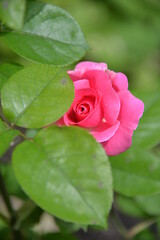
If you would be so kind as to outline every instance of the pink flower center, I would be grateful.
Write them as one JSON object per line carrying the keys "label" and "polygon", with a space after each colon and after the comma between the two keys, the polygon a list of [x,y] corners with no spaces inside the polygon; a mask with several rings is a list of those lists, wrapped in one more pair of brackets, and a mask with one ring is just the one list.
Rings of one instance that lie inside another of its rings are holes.
{"label": "pink flower center", "polygon": [[74,113],[75,111],[77,121],[81,121],[82,120],[91,112],[94,107],[94,103],[95,99],[91,97],[85,97],[80,100],[81,101],[75,102],[75,103],[73,107]]}
{"label": "pink flower center", "polygon": [[90,106],[89,105],[84,103],[85,104],[81,104],[81,103],[77,105],[76,110],[77,114],[82,115],[84,115],[90,112]]}
{"label": "pink flower center", "polygon": [[76,122],[82,121],[82,120],[86,118],[89,113],[90,115],[90,112],[94,109],[95,101],[95,97],[93,96],[84,96],[83,98],[78,100],[74,102],[69,112],[68,111],[68,116],[71,121]]}

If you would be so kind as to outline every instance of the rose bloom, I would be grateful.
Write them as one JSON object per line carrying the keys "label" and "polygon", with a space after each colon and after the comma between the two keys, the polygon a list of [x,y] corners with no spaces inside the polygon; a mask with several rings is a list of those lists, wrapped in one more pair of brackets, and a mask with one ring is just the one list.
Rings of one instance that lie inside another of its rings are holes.
{"label": "rose bloom", "polygon": [[131,94],[128,88],[128,79],[124,74],[119,72],[117,73],[107,69],[107,64],[103,63],[87,62],[81,62],[76,66],[74,71],[67,71],[74,84],[75,94],[74,100],[70,108],[58,122],[59,126],[65,125],[69,126],[72,125],[86,128],[94,136],[96,140],[102,144],[105,150],[108,155],[116,155],[128,149],[131,145],[133,132],[137,127],[144,110],[144,105],[142,101]]}

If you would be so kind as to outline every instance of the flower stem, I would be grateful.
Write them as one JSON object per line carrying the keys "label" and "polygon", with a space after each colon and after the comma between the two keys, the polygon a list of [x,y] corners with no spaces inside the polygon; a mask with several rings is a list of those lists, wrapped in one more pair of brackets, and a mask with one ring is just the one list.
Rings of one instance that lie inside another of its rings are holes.
{"label": "flower stem", "polygon": [[126,236],[126,239],[133,239],[133,237],[134,237],[139,233],[153,224],[157,221],[157,218],[152,218],[154,219],[150,219],[146,221],[140,223],[131,228],[128,232]]}

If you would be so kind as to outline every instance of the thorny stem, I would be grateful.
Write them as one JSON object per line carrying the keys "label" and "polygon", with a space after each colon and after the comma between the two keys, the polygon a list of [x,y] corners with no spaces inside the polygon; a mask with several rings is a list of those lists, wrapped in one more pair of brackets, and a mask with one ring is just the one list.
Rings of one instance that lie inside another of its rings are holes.
{"label": "thorny stem", "polygon": [[8,212],[10,216],[10,225],[13,235],[14,239],[16,240],[20,240],[22,239],[21,234],[19,230],[15,229],[15,224],[17,220],[17,217],[15,212],[13,208],[8,194],[6,188],[1,171],[0,172],[0,191],[5,204],[7,208]]}

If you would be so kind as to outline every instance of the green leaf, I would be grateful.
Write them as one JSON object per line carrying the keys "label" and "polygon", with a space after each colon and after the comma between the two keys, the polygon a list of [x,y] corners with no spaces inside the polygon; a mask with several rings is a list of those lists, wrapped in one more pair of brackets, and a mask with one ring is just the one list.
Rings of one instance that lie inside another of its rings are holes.
{"label": "green leaf", "polygon": [[40,129],[27,129],[25,133],[26,137],[29,138],[34,138]]}
{"label": "green leaf", "polygon": [[142,196],[136,197],[136,201],[144,212],[145,211],[147,214],[155,216],[160,216],[160,192],[159,194],[144,196]]}
{"label": "green leaf", "polygon": [[145,195],[160,192],[160,163],[159,158],[156,157],[156,156],[149,152],[136,149],[136,151],[134,148],[134,152],[130,150],[124,153],[117,156],[111,158],[111,162],[113,177],[114,187],[115,191],[116,191],[126,196],[130,196]]}
{"label": "green leaf", "polygon": [[160,217],[157,222],[157,231],[159,238],[160,236]]}
{"label": "green leaf", "polygon": [[56,218],[55,219],[56,223],[58,227],[59,228],[61,233],[63,234],[67,234],[75,232],[81,229],[86,230],[87,230],[87,229],[86,225],[81,225],[76,223],[72,223],[66,222],[60,219]]}
{"label": "green leaf", "polygon": [[1,215],[0,217],[0,230],[5,227],[7,227],[7,225],[5,221],[1,218]]}
{"label": "green leaf", "polygon": [[21,229],[23,229],[27,230],[33,228],[36,224],[40,222],[40,219],[43,213],[43,210],[35,205],[32,201],[28,200],[29,201],[25,201],[25,202],[18,212],[17,214],[18,216],[19,221],[21,224]]}
{"label": "green leaf", "polygon": [[27,229],[23,229],[23,235],[25,236],[25,240],[42,240],[41,236],[33,230],[31,229],[33,228],[29,228]]}
{"label": "green leaf", "polygon": [[5,227],[1,229],[0,227],[0,233],[1,239],[7,240],[5,239],[10,239],[10,231],[9,227]]}
{"label": "green leaf", "polygon": [[60,69],[62,68],[43,65],[36,65],[24,69],[14,74],[8,81],[3,88],[1,93],[3,110],[5,115],[11,123],[19,126],[31,128],[39,128],[45,125],[50,124],[54,122],[60,118],[68,109],[73,101],[74,93],[73,82],[69,78],[65,70]]}
{"label": "green leaf", "polygon": [[10,163],[4,163],[6,164],[1,164],[0,169],[2,173],[2,175],[6,185],[7,191],[9,194],[10,195],[16,196],[23,199],[26,199],[26,196],[22,190],[15,177],[15,175],[13,171],[12,164]]}
{"label": "green leaf", "polygon": [[139,147],[143,148],[144,149],[150,149],[155,146],[160,142],[160,106],[160,96],[159,91],[156,92],[146,93],[142,93],[138,95],[138,96],[144,100],[144,104],[145,108],[144,114],[137,129],[134,133],[133,144],[132,148],[134,152],[134,148]]}
{"label": "green leaf", "polygon": [[0,156],[1,156],[6,152],[9,147],[11,142],[13,141],[16,136],[18,136],[18,131],[8,128],[0,118]]}
{"label": "green leaf", "polygon": [[37,2],[28,2],[25,21],[24,26],[21,31],[16,32],[6,33],[3,37],[5,41],[12,49],[14,51],[21,56],[36,62],[49,64],[54,65],[63,65],[70,64],[78,60],[83,57],[88,48],[86,41],[80,27],[71,15],[59,7],[43,3]]}
{"label": "green leaf", "polygon": [[63,239],[68,240],[78,240],[75,236],[71,235],[64,235],[60,233],[49,233],[47,234],[42,236],[41,239],[42,240],[65,240]]}
{"label": "green leaf", "polygon": [[134,198],[129,198],[122,195],[118,195],[116,198],[116,202],[118,207],[120,210],[121,211],[126,214],[131,216],[138,217],[143,218],[141,217],[146,217],[145,211],[143,211],[139,205],[135,200]]}
{"label": "green leaf", "polygon": [[25,141],[16,148],[13,154],[13,166],[17,179],[24,190],[36,204],[48,212],[66,221],[73,222],[86,225],[91,224],[106,226],[106,218],[110,209],[112,201],[112,179],[109,162],[102,146],[98,143],[93,138],[88,132],[81,128],[69,127],[59,127],[54,126],[41,130],[36,136],[33,142]]}
{"label": "green leaf", "polygon": [[153,232],[148,229],[144,229],[144,230],[136,235],[133,239],[134,240],[155,240],[155,236],[156,237],[153,233]]}
{"label": "green leaf", "polygon": [[0,92],[3,86],[9,78],[10,77],[16,72],[22,69],[23,68],[19,65],[4,63],[6,64],[1,64],[0,67]]}
{"label": "green leaf", "polygon": [[26,1],[24,0],[0,0],[0,17],[3,22],[9,27],[13,29],[18,30],[23,26],[23,22],[24,18],[25,10]]}

